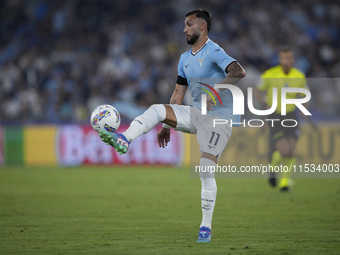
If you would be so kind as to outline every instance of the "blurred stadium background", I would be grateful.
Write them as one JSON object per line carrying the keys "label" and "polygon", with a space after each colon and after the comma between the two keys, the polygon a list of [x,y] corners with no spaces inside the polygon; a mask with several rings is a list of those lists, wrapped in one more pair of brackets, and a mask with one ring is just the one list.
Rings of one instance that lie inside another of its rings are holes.
{"label": "blurred stadium background", "polygon": [[[159,149],[155,140],[158,127],[135,141],[126,155],[120,156],[110,147],[106,146],[89,124],[90,113],[98,105],[106,103],[114,105],[122,115],[124,129],[131,120],[153,103],[167,103],[173,90],[177,75],[177,65],[180,54],[189,48],[183,35],[183,22],[186,11],[200,7],[210,10],[212,14],[212,30],[210,36],[245,67],[248,76],[239,84],[242,89],[256,85],[261,72],[278,63],[277,50],[281,44],[292,45],[296,55],[296,66],[306,74],[312,94],[310,109],[320,129],[316,132],[304,122],[297,150],[298,163],[339,164],[340,146],[340,6],[339,1],[323,0],[262,0],[258,1],[194,0],[124,0],[0,0],[0,254],[258,254],[338,254],[340,249],[339,178],[297,179],[294,193],[285,195],[271,190],[264,179],[217,178],[219,187],[217,204],[214,214],[214,238],[212,244],[204,247],[195,244],[200,216],[199,180],[190,177],[189,168],[190,155],[198,156],[197,148],[189,137],[177,132],[172,132],[172,141],[166,149]],[[220,162],[233,165],[256,165],[268,163],[268,137],[264,129],[236,128]]]}
{"label": "blurred stadium background", "polygon": [[[130,163],[132,160],[121,160],[111,151],[111,156],[104,156],[109,149],[103,146],[89,127],[89,117],[92,110],[98,105],[106,103],[114,105],[122,115],[123,122],[127,123],[153,103],[167,103],[172,93],[177,75],[177,65],[180,54],[188,49],[183,33],[183,19],[187,10],[202,7],[211,11],[213,24],[210,37],[224,48],[246,68],[247,76],[239,85],[243,88],[256,85],[258,78],[263,71],[277,63],[277,50],[281,44],[292,45],[296,54],[296,66],[307,75],[312,95],[310,108],[314,120],[321,123],[333,121],[332,127],[321,128],[318,140],[312,144],[300,143],[300,148],[312,147],[316,150],[318,144],[324,144],[327,149],[333,141],[335,148],[339,147],[338,122],[340,118],[340,82],[337,78],[340,71],[340,28],[340,6],[337,1],[257,1],[243,0],[232,2],[216,0],[210,2],[187,0],[179,2],[167,0],[163,1],[147,0],[107,1],[81,0],[69,1],[7,0],[0,3],[1,18],[0,73],[0,124],[2,128],[0,134],[0,163],[50,164],[75,165],[85,163]],[[134,155],[133,163],[169,163],[177,165],[187,161],[187,154],[182,157],[184,151],[188,151],[188,139],[177,133],[173,140],[180,139],[169,150],[162,152],[155,148],[156,142],[151,145],[146,155],[137,151],[144,146],[141,138]],[[233,147],[235,155],[242,155],[247,147],[242,140],[234,141],[239,143]],[[264,152],[247,163],[258,163],[266,159],[267,143],[261,143]],[[234,129],[236,133],[241,132],[248,141],[257,138],[261,131],[248,137],[243,134],[248,131]],[[159,152],[167,156],[170,151],[174,152],[165,161],[157,160]],[[250,157],[248,152],[237,161],[231,163],[240,163]],[[145,140],[155,139],[151,133]],[[310,152],[307,160],[316,157]],[[322,162],[326,157],[321,157],[317,162]],[[332,159],[337,155],[334,148]]]}
{"label": "blurred stadium background", "polygon": [[[118,108],[123,116],[123,121],[129,121],[153,103],[168,103],[176,80],[178,59],[181,53],[188,49],[183,33],[183,22],[186,11],[198,7],[204,7],[211,11],[213,24],[210,37],[224,48],[244,66],[247,72],[247,79],[255,82],[261,73],[277,62],[277,49],[282,44],[292,45],[296,51],[296,66],[310,78],[314,77],[323,78],[339,77],[340,67],[339,57],[340,53],[340,4],[336,1],[272,1],[266,0],[258,1],[242,0],[233,2],[217,0],[210,1],[208,6],[205,1],[184,0],[179,5],[177,1],[135,0],[113,1],[77,0],[73,1],[4,0],[0,4],[1,15],[0,76],[0,123],[88,123],[89,112],[96,106],[103,103],[110,103]],[[319,85],[312,88],[314,102],[312,108],[319,118],[340,118],[340,85],[326,86]]]}

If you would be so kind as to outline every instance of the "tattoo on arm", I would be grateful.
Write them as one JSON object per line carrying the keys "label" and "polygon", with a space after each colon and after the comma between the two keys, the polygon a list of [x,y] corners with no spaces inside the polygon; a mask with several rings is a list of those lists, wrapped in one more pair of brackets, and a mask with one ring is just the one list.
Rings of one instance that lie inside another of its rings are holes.
{"label": "tattoo on arm", "polygon": [[241,65],[237,62],[235,61],[228,66],[226,72],[227,70],[227,75],[225,80],[223,81],[226,83],[232,84],[236,84],[238,81],[244,77],[245,77],[245,71]]}
{"label": "tattoo on arm", "polygon": [[176,100],[175,99],[171,99],[170,102],[170,104],[177,104]]}

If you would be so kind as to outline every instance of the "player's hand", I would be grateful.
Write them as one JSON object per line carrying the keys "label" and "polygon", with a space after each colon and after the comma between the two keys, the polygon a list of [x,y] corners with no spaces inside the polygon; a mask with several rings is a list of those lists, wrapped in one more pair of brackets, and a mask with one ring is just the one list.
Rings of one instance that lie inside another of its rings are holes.
{"label": "player's hand", "polygon": [[215,103],[213,99],[209,94],[207,97],[207,109],[208,111],[212,111],[212,108],[210,107],[215,106]]}
{"label": "player's hand", "polygon": [[165,148],[167,145],[169,141],[170,143],[170,129],[166,128],[163,127],[158,133],[157,136],[158,143],[160,148]]}

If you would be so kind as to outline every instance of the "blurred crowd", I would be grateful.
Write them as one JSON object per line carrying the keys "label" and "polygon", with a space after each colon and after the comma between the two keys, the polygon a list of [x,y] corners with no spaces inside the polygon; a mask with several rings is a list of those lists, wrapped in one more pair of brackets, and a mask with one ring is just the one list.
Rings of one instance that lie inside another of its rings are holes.
{"label": "blurred crowd", "polygon": [[[119,111],[125,121],[132,119],[154,103],[167,103],[173,90],[177,76],[177,65],[180,54],[189,49],[183,34],[185,12],[198,7],[207,8],[212,14],[212,28],[209,37],[218,43],[244,66],[247,72],[245,83],[255,83],[262,72],[277,63],[277,51],[280,45],[292,45],[296,55],[296,66],[311,78],[336,78],[340,71],[340,26],[340,5],[335,1],[320,0],[282,1],[263,0],[259,1],[243,0],[234,1],[216,0],[206,1],[183,0],[179,2],[174,0],[127,0],[123,1],[95,0],[1,0],[0,5],[0,123],[88,123],[91,111],[98,105],[106,103],[114,105]],[[340,84],[334,81],[331,85],[318,84],[311,86],[313,101],[312,109],[319,118],[340,118],[340,106],[338,98],[340,94]]]}

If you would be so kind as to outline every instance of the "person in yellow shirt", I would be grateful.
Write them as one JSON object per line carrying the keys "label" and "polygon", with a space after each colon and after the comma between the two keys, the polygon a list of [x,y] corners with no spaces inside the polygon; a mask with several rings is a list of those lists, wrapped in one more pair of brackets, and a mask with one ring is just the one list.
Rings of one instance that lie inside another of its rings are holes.
{"label": "person in yellow shirt", "polygon": [[[292,119],[298,122],[294,104],[288,104],[286,108],[286,115],[281,115],[281,87],[294,87],[307,88],[307,84],[305,76],[301,71],[293,67],[294,59],[293,52],[291,48],[284,46],[279,51],[279,65],[273,67],[264,72],[261,77],[261,82],[257,85],[256,97],[265,109],[271,107],[273,102],[273,88],[277,88],[277,107],[275,112],[268,117],[268,119],[276,119],[280,121],[276,121],[269,125],[270,131],[270,140],[273,145],[273,152],[271,156],[271,166],[275,167],[281,165],[287,166],[294,165],[296,162],[295,151],[296,143],[300,134],[300,131],[298,125],[294,127],[283,127],[281,123],[282,120],[287,119]],[[288,173],[281,173],[281,177],[279,185],[281,191],[291,191],[291,183],[290,179],[291,173],[287,172]],[[276,175],[273,171],[269,176],[269,182],[274,188],[276,185]],[[297,93],[287,93],[287,98],[293,99],[301,96]]]}

